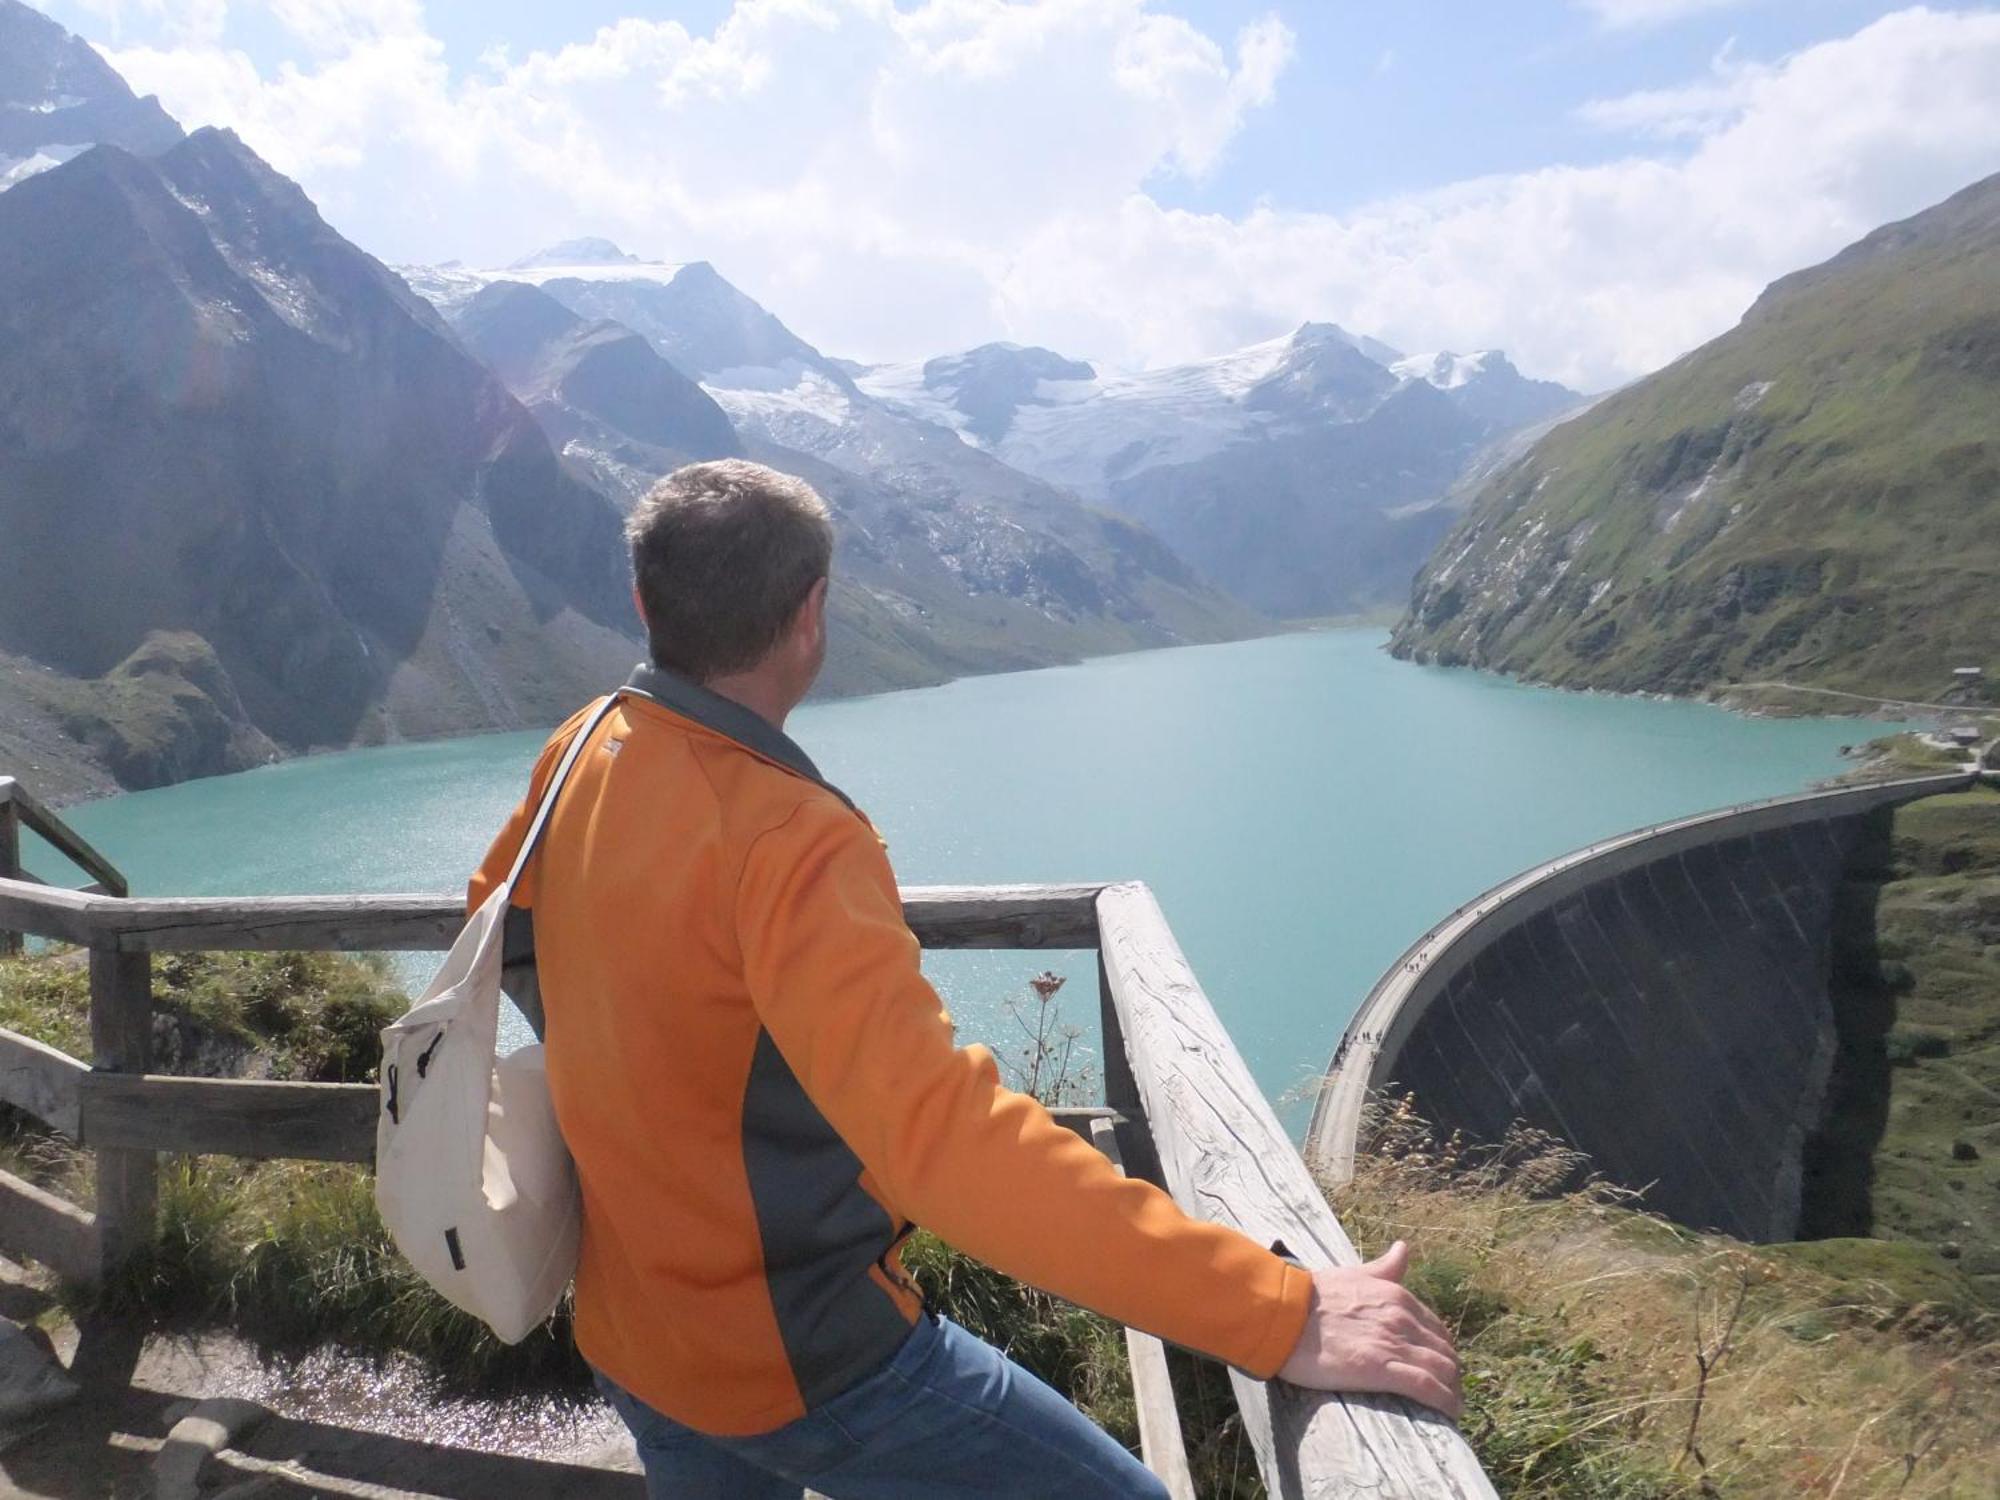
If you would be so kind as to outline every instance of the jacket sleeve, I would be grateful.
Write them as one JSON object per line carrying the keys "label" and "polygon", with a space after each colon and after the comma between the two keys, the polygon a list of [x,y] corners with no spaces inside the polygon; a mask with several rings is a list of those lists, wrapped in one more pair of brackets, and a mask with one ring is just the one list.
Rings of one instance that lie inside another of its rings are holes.
{"label": "jacket sleeve", "polygon": [[1305,1317],[1311,1285],[1307,1273],[1233,1230],[1188,1218],[1159,1188],[1120,1175],[1100,1152],[1054,1121],[1036,1100],[1002,1086],[993,1056],[981,1046],[957,1047],[942,1003],[921,972],[919,946],[906,924],[886,853],[863,821],[830,800],[814,798],[750,845],[738,890],[738,919],[748,988],[760,1019],[806,1092],[896,1207],[950,1243],[1012,1276],[1124,1323],[1270,1378],[1293,1349]]}

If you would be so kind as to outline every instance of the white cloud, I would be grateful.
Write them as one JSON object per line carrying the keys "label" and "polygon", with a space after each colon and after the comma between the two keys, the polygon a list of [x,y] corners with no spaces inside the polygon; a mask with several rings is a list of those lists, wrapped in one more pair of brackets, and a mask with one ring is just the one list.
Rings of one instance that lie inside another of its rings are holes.
{"label": "white cloud", "polygon": [[114,44],[122,42],[128,25],[158,27],[179,43],[215,43],[225,33],[230,0],[74,0],[78,9],[101,20]]}
{"label": "white cloud", "polygon": [[1141,0],[744,0],[707,36],[672,22],[624,20],[568,47],[454,74],[411,0],[273,0],[272,12],[299,37],[305,60],[264,73],[223,41],[112,50],[111,61],[185,121],[229,124],[310,192],[332,222],[383,258],[502,262],[554,239],[596,232],[663,259],[707,258],[822,348],[863,358],[917,357],[1001,336],[1133,364],[1197,356],[1325,317],[1410,348],[1505,346],[1529,370],[1597,388],[1645,372],[1730,325],[1765,283],[2000,166],[2000,13],[1909,10],[1781,59],[1753,63],[1726,53],[1687,86],[1585,105],[1584,118],[1634,139],[1625,160],[1478,179],[1333,215],[1260,208],[1236,217],[1162,207],[1162,179],[1207,174],[1230,151],[1244,120],[1281,86],[1294,39],[1272,18],[1225,42]]}
{"label": "white cloud", "polygon": [[1744,0],[1573,0],[1578,7],[1593,15],[1604,28],[1618,30],[1634,30],[1666,24],[1698,13],[1726,8],[1742,4]]}
{"label": "white cloud", "polygon": [[1772,66],[1737,59],[1732,41],[1713,59],[1708,76],[1681,85],[1587,102],[1576,111],[1578,118],[1603,129],[1645,135],[1662,139],[1697,138],[1713,133],[1740,118],[1756,101],[1758,88],[1777,73]]}
{"label": "white cloud", "polygon": [[[315,53],[341,54],[373,39],[421,36],[425,28],[421,0],[264,0],[275,19]],[[220,10],[226,0],[205,0]]]}

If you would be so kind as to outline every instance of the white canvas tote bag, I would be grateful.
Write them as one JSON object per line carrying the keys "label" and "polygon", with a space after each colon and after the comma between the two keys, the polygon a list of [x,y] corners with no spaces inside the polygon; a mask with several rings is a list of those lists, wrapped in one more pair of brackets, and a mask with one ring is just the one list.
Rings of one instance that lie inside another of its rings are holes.
{"label": "white canvas tote bag", "polygon": [[579,1237],[579,1200],[574,1167],[558,1128],[548,1090],[543,1047],[538,1043],[497,1055],[503,937],[510,897],[579,753],[619,696],[607,698],[569,745],[524,837],[510,873],[466,924],[418,1004],[383,1032],[375,1196],[380,1215],[399,1249],[426,1280],[453,1304],[484,1321],[503,1342],[516,1343],[550,1316],[574,1273]]}

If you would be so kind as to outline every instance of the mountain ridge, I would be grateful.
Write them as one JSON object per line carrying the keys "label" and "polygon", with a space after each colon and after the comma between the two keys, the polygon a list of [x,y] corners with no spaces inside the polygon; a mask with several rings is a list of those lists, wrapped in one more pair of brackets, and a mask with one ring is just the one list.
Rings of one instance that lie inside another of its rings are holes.
{"label": "mountain ridge", "polygon": [[1699,694],[1749,680],[1778,680],[1904,698],[1935,699],[1957,665],[2000,666],[1990,656],[2000,632],[2000,551],[1993,528],[2000,482],[2000,173],[1906,220],[1883,226],[1828,260],[1774,281],[1732,330],[1558,427],[1490,479],[1418,580],[1392,648],[1410,659],[1488,668],[1566,686]]}
{"label": "mountain ridge", "polygon": [[614,509],[560,465],[530,416],[400,280],[335,234],[299,190],[224,131],[200,130],[151,159],[101,144],[0,194],[0,249],[15,273],[0,281],[0,334],[14,354],[0,370],[0,633],[0,655],[35,668],[0,677],[10,719],[59,724],[83,757],[126,785],[146,785],[316,747],[551,720],[636,654]]}
{"label": "mountain ridge", "polygon": [[[1574,406],[1582,399],[1557,384],[1527,379],[1499,351],[1412,356],[1331,323],[1307,322],[1283,337],[1184,366],[1120,375],[1045,348],[1000,342],[900,365],[865,365],[823,354],[706,263],[641,262],[607,240],[571,241],[522,258],[526,278],[580,316],[613,320],[637,331],[720,404],[746,441],[804,453],[903,489],[1015,495],[1039,485],[1127,517],[1160,536],[1209,586],[1267,614],[1302,618],[1368,612],[1401,600],[1420,561],[1454,521],[1454,484],[1500,436]],[[482,289],[516,273],[451,266],[401,268],[414,287],[452,318]]]}
{"label": "mountain ridge", "polygon": [[20,0],[0,0],[0,191],[73,158],[97,143],[115,144],[139,155],[158,154],[180,141],[183,132],[154,96],[137,97],[125,82],[86,42]]}
{"label": "mountain ridge", "polygon": [[[805,367],[787,331],[774,336],[761,310],[704,266],[693,289],[708,304],[690,326],[674,322],[687,294],[646,273],[618,299],[651,298],[642,308],[652,341],[615,321],[583,315],[601,304],[572,279],[554,276],[536,286],[491,279],[468,300],[448,303],[461,338],[505,377],[568,458],[589,468],[624,505],[634,504],[653,479],[685,460],[741,453],[809,479],[830,502],[837,535],[833,649],[825,679],[829,693],[931,684],[970,671],[1049,665],[1104,651],[1239,636],[1266,627],[1253,615],[1203,589],[1177,557],[1131,524],[1081,505],[926,426],[869,410],[865,398],[853,393],[870,445],[814,453],[788,446],[759,424],[732,424],[711,388],[696,384],[667,357],[705,349],[709,374],[745,371],[742,359],[776,348],[788,364],[769,373],[765,395],[782,404],[784,378]],[[637,389],[667,385],[708,411],[697,441],[640,429],[666,403],[633,399]],[[620,351],[622,374],[580,390],[574,350]],[[722,389],[721,400],[741,404],[745,392]],[[731,324],[746,336],[742,343],[725,337]]]}
{"label": "mountain ridge", "polygon": [[1581,400],[1557,384],[1527,380],[1498,351],[1412,356],[1335,324],[1306,322],[1287,335],[1189,364],[1113,374],[1045,349],[990,344],[957,356],[863,369],[854,377],[863,392],[948,429],[1013,466],[1126,514],[1158,533],[1219,587],[1281,618],[1352,614],[1400,601],[1417,566],[1455,517],[1439,504],[1480,449],[1515,427],[1547,418]]}

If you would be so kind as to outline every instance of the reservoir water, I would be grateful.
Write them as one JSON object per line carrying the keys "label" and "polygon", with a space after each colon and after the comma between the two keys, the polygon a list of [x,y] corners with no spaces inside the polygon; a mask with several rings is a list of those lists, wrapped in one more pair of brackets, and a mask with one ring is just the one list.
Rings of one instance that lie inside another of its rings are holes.
{"label": "reservoir water", "polygon": [[[1459,903],[1533,863],[1609,834],[1711,807],[1800,789],[1841,769],[1838,747],[1887,731],[1845,720],[1756,720],[1702,705],[1563,693],[1391,660],[1378,630],[1339,630],[1116,657],[801,709],[791,731],[881,827],[905,884],[1137,879],[1151,883],[1203,983],[1264,1087],[1274,1098],[1299,1088],[1324,1062],[1358,1001],[1406,944]],[[78,806],[64,815],[129,875],[135,894],[242,894],[458,888],[523,786],[544,734],[527,732],[340,753]],[[1002,1003],[1045,966],[1068,976],[1067,1017],[1095,1036],[1094,966],[1088,955],[945,955],[932,966],[964,1034],[1010,1051],[1021,1039]],[[71,878],[44,857],[41,874]]]}

